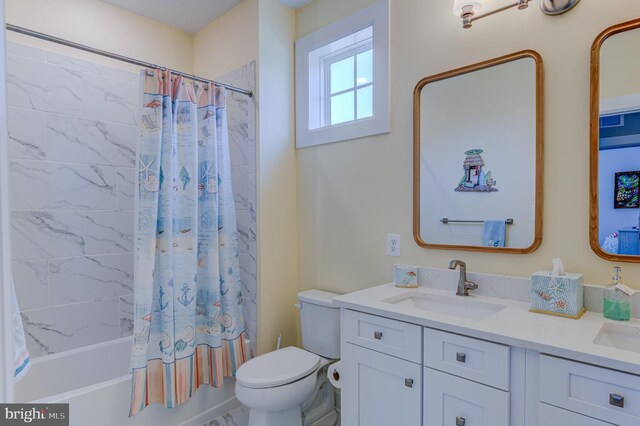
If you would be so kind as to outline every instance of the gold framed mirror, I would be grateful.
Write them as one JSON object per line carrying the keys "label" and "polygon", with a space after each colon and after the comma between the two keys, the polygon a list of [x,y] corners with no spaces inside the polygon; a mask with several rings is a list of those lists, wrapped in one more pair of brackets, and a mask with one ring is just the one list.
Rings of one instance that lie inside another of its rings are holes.
{"label": "gold framed mirror", "polygon": [[413,96],[414,122],[413,230],[415,242],[424,248],[521,254],[531,253],[539,247],[542,237],[543,181],[543,62],[539,54],[531,50],[525,50],[424,78],[416,85]]}
{"label": "gold framed mirror", "polygon": [[591,51],[591,99],[590,122],[590,245],[594,252],[604,259],[622,262],[640,262],[640,239],[638,227],[640,223],[640,203],[639,196],[640,174],[640,77],[640,60],[634,55],[636,46],[640,46],[640,18],[607,28],[594,40]]}

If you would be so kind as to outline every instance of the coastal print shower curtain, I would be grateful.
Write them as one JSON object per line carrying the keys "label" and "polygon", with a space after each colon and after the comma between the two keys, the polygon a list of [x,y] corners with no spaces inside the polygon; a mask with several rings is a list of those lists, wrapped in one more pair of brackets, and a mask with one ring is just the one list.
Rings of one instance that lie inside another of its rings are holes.
{"label": "coastal print shower curtain", "polygon": [[173,77],[168,70],[143,70],[141,74],[142,92],[141,142],[138,151],[138,180],[134,295],[134,337],[131,364],[133,377],[131,415],[136,414],[149,404],[161,403],[169,409],[188,400],[201,385],[222,386],[224,377],[232,375],[245,360],[244,331],[236,220],[232,188],[224,88],[213,84],[203,85],[179,76]]}

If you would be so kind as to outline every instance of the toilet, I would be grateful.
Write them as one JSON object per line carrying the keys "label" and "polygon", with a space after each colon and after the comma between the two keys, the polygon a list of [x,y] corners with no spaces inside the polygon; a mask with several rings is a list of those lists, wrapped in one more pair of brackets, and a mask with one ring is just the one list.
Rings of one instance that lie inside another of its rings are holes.
{"label": "toilet", "polygon": [[332,360],[340,359],[340,309],[333,305],[332,300],[338,294],[317,290],[308,290],[299,293],[297,307],[300,311],[303,348],[287,347],[253,358],[237,369],[235,391],[237,399],[250,410],[249,419],[249,426],[302,426],[302,406],[313,397],[318,390],[317,382],[323,378],[318,375],[319,368]]}

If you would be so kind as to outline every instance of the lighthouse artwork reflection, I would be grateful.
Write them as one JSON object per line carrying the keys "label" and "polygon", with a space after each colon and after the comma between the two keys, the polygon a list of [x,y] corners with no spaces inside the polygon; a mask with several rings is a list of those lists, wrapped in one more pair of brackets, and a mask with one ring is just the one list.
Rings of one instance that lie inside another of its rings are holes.
{"label": "lighthouse artwork reflection", "polygon": [[491,171],[484,172],[482,169],[485,164],[480,154],[483,153],[483,149],[472,149],[465,152],[466,157],[463,163],[464,175],[455,189],[456,192],[496,192],[499,190],[495,186],[496,182],[492,177]]}

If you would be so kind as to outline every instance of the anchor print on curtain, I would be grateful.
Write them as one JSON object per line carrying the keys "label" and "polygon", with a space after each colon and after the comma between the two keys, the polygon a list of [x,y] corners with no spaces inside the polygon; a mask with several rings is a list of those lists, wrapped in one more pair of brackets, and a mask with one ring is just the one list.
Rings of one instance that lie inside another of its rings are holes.
{"label": "anchor print on curtain", "polygon": [[180,77],[172,77],[170,71],[142,70],[141,77],[143,88],[141,138],[138,154],[138,178],[135,271],[134,337],[131,362],[133,377],[131,416],[150,404],[159,402],[169,409],[188,400],[201,385],[222,386],[224,377],[234,375],[238,367],[245,361],[244,329],[236,220],[232,188],[224,88],[213,85],[201,85]]}

